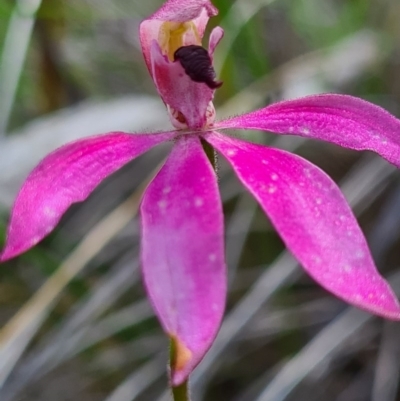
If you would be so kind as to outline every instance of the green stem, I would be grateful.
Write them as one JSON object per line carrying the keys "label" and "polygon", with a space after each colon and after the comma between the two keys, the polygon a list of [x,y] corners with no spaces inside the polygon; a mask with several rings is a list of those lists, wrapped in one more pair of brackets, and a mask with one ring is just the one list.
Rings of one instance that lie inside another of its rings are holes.
{"label": "green stem", "polygon": [[215,172],[216,170],[217,172],[217,158],[216,153],[214,149],[209,143],[202,139],[201,142],[204,150]]}
{"label": "green stem", "polygon": [[190,401],[188,381],[183,382],[180,386],[172,387],[173,400],[176,401]]}

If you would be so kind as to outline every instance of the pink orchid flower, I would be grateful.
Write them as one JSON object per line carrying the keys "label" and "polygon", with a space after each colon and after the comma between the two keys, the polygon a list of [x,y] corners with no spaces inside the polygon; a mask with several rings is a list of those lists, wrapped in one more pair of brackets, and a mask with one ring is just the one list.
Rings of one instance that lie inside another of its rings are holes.
{"label": "pink orchid flower", "polygon": [[149,297],[163,328],[174,342],[174,352],[171,370],[171,381],[174,386],[183,383],[213,342],[223,315],[227,288],[224,252],[223,215],[216,174],[204,151],[201,141],[205,141],[225,157],[242,183],[257,200],[280,234],[287,247],[299,261],[308,274],[323,287],[348,303],[389,319],[400,319],[400,306],[388,283],[378,274],[365,239],[350,208],[338,187],[324,172],[303,158],[285,151],[232,138],[220,132],[231,128],[253,129],[320,139],[355,150],[372,150],[400,168],[400,121],[378,106],[350,96],[327,94],[280,102],[250,113],[217,122],[212,101],[215,89],[222,84],[216,80],[212,65],[213,53],[224,32],[219,26],[211,32],[207,50],[201,47],[207,21],[218,12],[209,0],[169,0],[154,14],[140,24],[140,38],[146,64],[176,130],[149,134],[114,132],[77,141],[59,148],[45,158],[30,174],[20,190],[13,208],[5,247],[1,255],[2,262],[19,254],[36,244],[51,231],[71,204],[86,199],[99,183],[126,163],[158,144],[174,140],[174,146],[166,162],[145,192],[141,207],[142,234],[141,255],[144,280]]}

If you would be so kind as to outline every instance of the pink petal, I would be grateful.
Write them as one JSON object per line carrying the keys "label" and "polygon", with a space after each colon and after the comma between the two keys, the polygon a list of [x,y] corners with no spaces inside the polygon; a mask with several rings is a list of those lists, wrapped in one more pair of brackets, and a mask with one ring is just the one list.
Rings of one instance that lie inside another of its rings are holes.
{"label": "pink petal", "polygon": [[158,41],[159,31],[162,24],[167,21],[182,22],[193,21],[201,38],[202,38],[209,18],[218,14],[218,11],[209,0],[169,0],[157,11],[151,16],[140,24],[140,40],[144,57],[148,68],[152,75],[151,60],[150,54],[152,43],[154,40]]}
{"label": "pink petal", "polygon": [[[206,25],[209,18],[218,14],[217,8],[208,0],[168,0],[153,14],[145,21],[150,20],[172,21],[183,22],[197,19],[201,17],[208,20],[202,22],[199,27],[202,28],[201,34],[203,33]],[[202,13],[206,11],[206,18]]]}
{"label": "pink petal", "polygon": [[158,45],[154,40],[152,48],[152,64],[153,78],[159,93],[164,102],[173,109],[179,111],[185,118],[188,127],[194,129],[202,128],[206,124],[207,118],[207,108],[214,95],[214,89],[210,89],[206,84],[195,82],[187,75],[179,61],[173,62],[168,61],[166,57],[162,55]]}
{"label": "pink petal", "polygon": [[285,134],[289,134],[319,139],[334,143],[344,147],[359,150],[372,150],[400,168],[400,121],[382,108],[360,99],[350,96],[331,94],[324,94],[276,103],[262,109],[226,120],[213,125],[218,128],[231,128],[260,129]]}
{"label": "pink petal", "polygon": [[215,49],[224,36],[224,31],[221,27],[217,26],[211,31],[209,39],[209,44],[208,51],[211,58],[212,60],[213,58]]}
{"label": "pink petal", "polygon": [[216,175],[202,148],[198,137],[187,134],[179,138],[168,160],[146,191],[141,208],[142,220],[142,262],[145,284],[151,301],[164,329],[174,341],[176,350],[175,365],[171,370],[172,385],[180,385],[200,361],[212,343],[220,324],[224,310],[226,291],[226,276],[224,256],[223,227],[223,215],[221,202],[218,190]]}
{"label": "pink petal", "polygon": [[8,229],[6,244],[0,259],[3,261],[22,253],[36,244],[54,229],[63,214],[71,204],[84,200],[101,181],[131,160],[157,144],[173,138],[174,132],[148,135],[138,135],[116,132],[109,134],[87,138],[66,145],[56,150],[43,159],[27,178],[15,200]]}
{"label": "pink petal", "polygon": [[234,169],[238,177],[258,201],[271,220],[288,248],[300,262],[308,273],[322,286],[347,302],[381,316],[392,319],[400,319],[400,306],[388,284],[378,273],[370,254],[366,241],[350,208],[336,184],[321,170],[309,162],[296,155],[280,150],[248,143],[215,133],[207,136],[206,140],[226,157]]}

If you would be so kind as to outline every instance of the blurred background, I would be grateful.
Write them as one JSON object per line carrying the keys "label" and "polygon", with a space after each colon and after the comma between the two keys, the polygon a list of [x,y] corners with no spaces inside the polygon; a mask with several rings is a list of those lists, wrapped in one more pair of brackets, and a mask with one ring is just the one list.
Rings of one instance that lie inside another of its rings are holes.
{"label": "blurred background", "polygon": [[[168,400],[166,371],[167,343],[145,297],[138,264],[139,235],[137,211],[143,188],[169,149],[163,145],[133,161],[101,185],[86,202],[72,206],[54,233],[26,254],[0,266],[0,401],[95,401]],[[400,324],[382,320],[347,306],[317,286],[287,253],[266,217],[220,159],[220,185],[225,209],[227,258],[229,269],[229,297],[225,320],[214,346],[192,377],[192,401],[293,401],[400,401],[399,381],[400,357]],[[144,65],[138,39],[138,24],[161,5],[161,0],[0,0],[0,244],[3,240],[13,198],[27,173],[45,154],[64,143],[88,135],[120,130],[139,132],[170,128],[167,115]],[[214,0],[221,14],[210,23],[225,28],[225,36],[216,53],[215,68],[224,84],[215,97],[219,118],[267,105],[273,101],[320,92],[338,92],[359,96],[382,106],[400,117],[400,3],[396,0],[240,0],[234,1]],[[256,132],[243,132],[242,138],[295,151],[321,167],[339,183],[360,221],[380,271],[400,294],[400,172],[375,155],[345,150],[329,144]]]}

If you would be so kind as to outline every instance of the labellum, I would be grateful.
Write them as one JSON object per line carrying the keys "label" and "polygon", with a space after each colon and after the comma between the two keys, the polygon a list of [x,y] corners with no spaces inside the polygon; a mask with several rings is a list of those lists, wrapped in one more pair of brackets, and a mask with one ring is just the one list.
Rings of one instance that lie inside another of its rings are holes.
{"label": "labellum", "polygon": [[216,74],[212,65],[212,61],[208,53],[208,51],[201,46],[197,45],[189,45],[187,46],[183,46],[177,49],[174,54],[174,61],[179,61],[187,74],[194,82],[204,83],[211,89],[216,89],[222,86],[222,81],[215,81]]}

